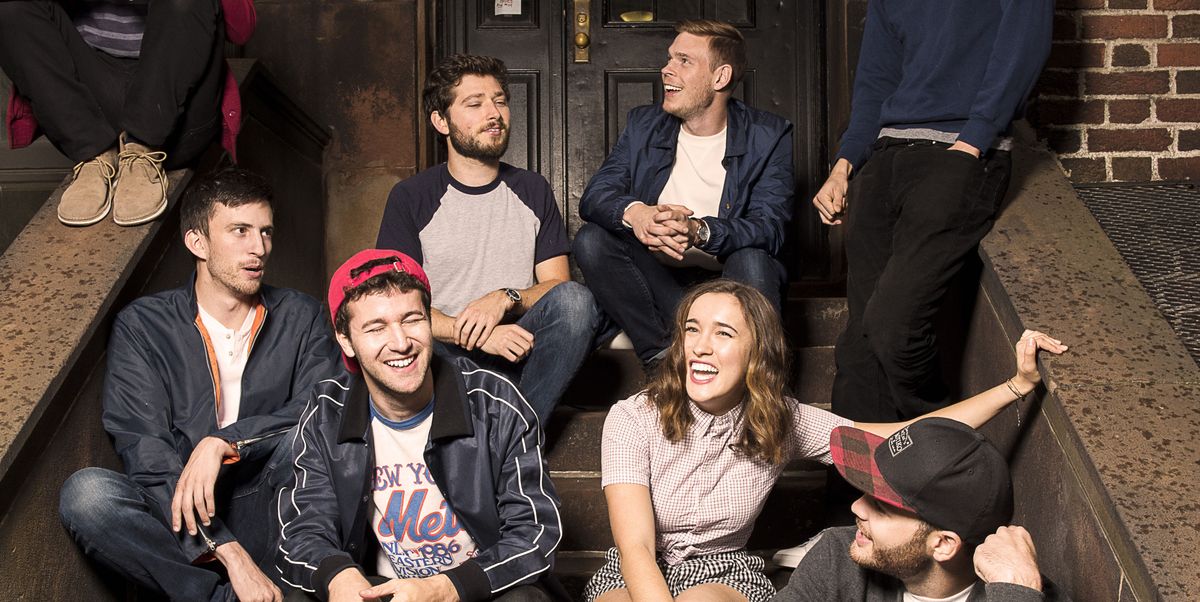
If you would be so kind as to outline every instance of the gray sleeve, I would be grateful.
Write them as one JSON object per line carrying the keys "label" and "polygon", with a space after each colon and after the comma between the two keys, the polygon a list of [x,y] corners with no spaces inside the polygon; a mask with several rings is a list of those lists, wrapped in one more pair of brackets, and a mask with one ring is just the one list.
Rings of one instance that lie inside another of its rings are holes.
{"label": "gray sleeve", "polygon": [[1019,585],[1010,583],[990,583],[985,585],[985,599],[989,602],[1040,602],[1046,599],[1043,592]]}
{"label": "gray sleeve", "polygon": [[845,545],[839,545],[836,528],[826,530],[816,536],[820,539],[805,556],[791,575],[788,584],[772,598],[772,602],[825,602],[846,597],[839,594],[839,582],[842,578],[839,563],[850,562]]}
{"label": "gray sleeve", "polygon": [[990,583],[985,586],[985,601],[990,602],[1071,602],[1070,597],[1065,594],[1052,582],[1042,575],[1043,590],[1039,591],[1019,585],[1010,583]]}

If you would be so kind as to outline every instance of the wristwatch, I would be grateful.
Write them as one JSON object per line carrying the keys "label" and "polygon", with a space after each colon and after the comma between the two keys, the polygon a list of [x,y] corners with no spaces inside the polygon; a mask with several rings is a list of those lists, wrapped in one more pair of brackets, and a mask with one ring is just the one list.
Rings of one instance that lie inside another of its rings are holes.
{"label": "wristwatch", "polygon": [[501,289],[512,303],[512,307],[515,308],[520,307],[522,299],[520,292],[516,289],[510,288]]}
{"label": "wristwatch", "polygon": [[695,218],[688,218],[691,220],[697,222],[696,241],[696,246],[704,245],[708,243],[710,236],[710,231],[708,225],[703,219]]}

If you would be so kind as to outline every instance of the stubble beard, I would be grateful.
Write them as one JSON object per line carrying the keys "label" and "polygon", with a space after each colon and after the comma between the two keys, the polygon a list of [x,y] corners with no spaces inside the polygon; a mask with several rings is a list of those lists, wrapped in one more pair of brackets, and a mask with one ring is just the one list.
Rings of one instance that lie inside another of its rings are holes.
{"label": "stubble beard", "polygon": [[920,529],[913,538],[901,545],[883,548],[873,542],[873,553],[868,557],[862,557],[862,552],[857,551],[856,544],[852,542],[849,550],[852,560],[862,567],[880,572],[902,580],[911,578],[927,570],[933,560],[925,553],[925,543],[930,531],[926,529]]}
{"label": "stubble beard", "polygon": [[[215,266],[209,263],[209,273],[212,280],[235,295],[243,297],[251,297],[259,294],[262,286],[262,279],[252,280],[247,280],[239,277],[241,269],[237,264]],[[265,261],[263,272],[265,276]]]}
{"label": "stubble beard", "polygon": [[712,90],[707,90],[707,94],[702,93],[700,97],[687,104],[679,105],[673,108],[669,108],[664,105],[663,110],[670,114],[685,122],[696,116],[700,115],[711,106],[714,101],[716,96],[716,92]]}
{"label": "stubble beard", "polygon": [[500,120],[499,124],[502,129],[502,137],[498,142],[490,146],[479,142],[477,138],[466,134],[454,126],[453,122],[447,121],[450,131],[449,140],[451,145],[458,154],[466,158],[482,161],[497,161],[506,153],[509,141],[509,130],[507,124]]}

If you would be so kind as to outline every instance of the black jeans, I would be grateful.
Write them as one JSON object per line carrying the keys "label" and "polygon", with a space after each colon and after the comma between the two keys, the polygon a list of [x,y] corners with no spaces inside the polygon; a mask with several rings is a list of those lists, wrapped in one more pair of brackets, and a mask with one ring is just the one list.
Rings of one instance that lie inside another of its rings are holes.
{"label": "black jeans", "polygon": [[832,393],[832,410],[841,416],[862,422],[888,422],[912,418],[946,405],[950,401],[941,373],[934,322],[950,283],[991,226],[1010,179],[1011,161],[1007,151],[991,151],[978,160],[963,152],[947,150],[948,144],[882,138],[876,145],[873,155],[853,179],[849,188],[846,240],[849,318],[846,330],[839,336],[835,352],[837,372]]}
{"label": "black jeans", "polygon": [[150,3],[139,59],[116,58],[89,46],[77,32],[65,7],[58,2],[49,0],[0,1],[0,67],[23,95],[30,99],[38,124],[58,150],[76,162],[88,160],[113,146],[122,130],[148,145],[168,151],[167,167],[178,166],[197,158],[221,131],[220,107],[223,84],[223,26],[217,0],[156,0]]}

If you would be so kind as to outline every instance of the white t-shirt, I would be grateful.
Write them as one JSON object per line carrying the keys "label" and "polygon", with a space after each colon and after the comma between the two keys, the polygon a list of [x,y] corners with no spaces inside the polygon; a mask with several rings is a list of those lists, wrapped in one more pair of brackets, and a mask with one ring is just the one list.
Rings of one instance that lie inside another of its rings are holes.
{"label": "white t-shirt", "polygon": [[906,591],[903,593],[902,602],[966,602],[974,586],[974,583],[965,589],[954,595],[944,598],[931,598],[916,595]]}
{"label": "white t-shirt", "polygon": [[218,367],[218,377],[220,388],[217,416],[218,427],[223,428],[235,422],[239,413],[242,378],[248,358],[253,326],[257,311],[252,308],[247,314],[241,325],[236,329],[228,329],[218,320],[209,314],[198,304],[199,315],[213,347]]}
{"label": "white t-shirt", "polygon": [[375,444],[374,455],[373,497],[375,508],[372,521],[372,530],[380,544],[376,565],[377,574],[389,578],[418,578],[432,576],[457,566],[476,555],[476,544],[462,526],[431,477],[423,457],[432,421],[433,401],[415,416],[400,422],[388,421],[371,406],[371,426]]}
{"label": "white t-shirt", "polygon": [[[670,176],[658,200],[658,204],[673,204],[686,206],[693,211],[693,218],[713,217],[718,216],[727,171],[723,163],[726,146],[726,128],[711,136],[697,136],[687,133],[681,126],[678,138],[674,162]],[[676,261],[659,254],[660,261],[673,266],[695,266],[713,270],[722,270],[721,265],[713,256],[695,248],[686,250],[683,262]]]}

